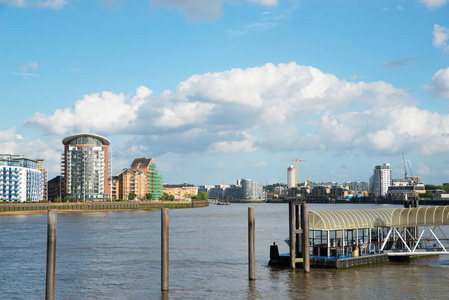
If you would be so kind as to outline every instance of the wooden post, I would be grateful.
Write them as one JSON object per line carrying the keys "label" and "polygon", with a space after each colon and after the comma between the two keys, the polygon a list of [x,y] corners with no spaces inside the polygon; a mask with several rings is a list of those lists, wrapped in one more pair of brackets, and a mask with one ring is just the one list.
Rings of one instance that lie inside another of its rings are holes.
{"label": "wooden post", "polygon": [[290,267],[293,269],[297,268],[296,267],[296,263],[295,258],[296,260],[295,250],[296,240],[295,227],[296,223],[295,216],[295,206],[293,201],[292,201],[290,202],[289,203],[289,229],[290,249]]}
{"label": "wooden post", "polygon": [[302,244],[303,262],[304,270],[305,274],[310,272],[310,263],[309,242],[309,224],[308,207],[304,202],[301,206],[301,212]]}
{"label": "wooden post", "polygon": [[248,247],[249,269],[249,280],[255,280],[255,208],[253,207],[248,207]]}
{"label": "wooden post", "polygon": [[56,242],[57,220],[57,209],[52,209],[48,211],[48,218],[47,241],[47,259],[46,282],[46,299],[51,300],[55,299],[55,274],[56,252]]}
{"label": "wooden post", "polygon": [[168,291],[169,287],[169,225],[168,208],[162,208],[161,211],[161,291]]}

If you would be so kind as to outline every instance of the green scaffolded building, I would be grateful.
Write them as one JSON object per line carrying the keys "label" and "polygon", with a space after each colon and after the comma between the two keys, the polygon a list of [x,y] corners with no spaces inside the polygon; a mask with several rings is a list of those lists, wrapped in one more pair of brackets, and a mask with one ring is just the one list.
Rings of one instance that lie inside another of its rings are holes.
{"label": "green scaffolded building", "polygon": [[163,190],[163,178],[161,174],[157,171],[157,166],[154,162],[154,158],[139,158],[134,160],[130,169],[139,170],[145,173],[147,178],[147,192],[152,194],[154,199],[158,199],[162,196]]}

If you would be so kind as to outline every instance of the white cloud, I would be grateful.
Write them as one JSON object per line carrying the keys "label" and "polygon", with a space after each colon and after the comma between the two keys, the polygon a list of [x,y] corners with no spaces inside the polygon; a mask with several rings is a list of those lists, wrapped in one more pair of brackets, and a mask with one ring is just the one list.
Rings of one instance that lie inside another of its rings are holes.
{"label": "white cloud", "polygon": [[389,68],[395,68],[402,67],[410,65],[415,65],[415,61],[410,57],[406,57],[399,60],[388,61],[383,64],[384,67]]}
{"label": "white cloud", "polygon": [[433,76],[430,85],[429,85],[424,86],[428,89],[429,93],[435,97],[438,97],[445,98],[449,99],[449,68],[445,69],[442,69],[436,72]]}
{"label": "white cloud", "polygon": [[86,132],[95,131],[105,133],[120,132],[131,127],[133,122],[137,117],[137,112],[139,108],[152,93],[147,87],[139,87],[136,92],[136,96],[126,96],[122,94],[115,94],[111,92],[94,93],[89,95],[85,95],[83,99],[77,101],[73,108],[58,109],[52,116],[47,116],[37,113],[29,120],[25,122],[25,125],[31,127],[39,127],[50,132],[60,134],[65,134],[76,131],[81,132]]}
{"label": "white cloud", "polygon": [[[160,6],[171,7],[176,9],[188,18],[197,21],[205,19],[208,20],[215,20],[219,18],[222,14],[223,0],[188,0],[190,1],[182,0],[150,0],[151,3],[156,6]],[[277,0],[246,0],[246,1],[269,6],[277,4]]]}
{"label": "white cloud", "polygon": [[425,6],[430,9],[438,8],[444,6],[449,0],[420,0],[421,3]]}
{"label": "white cloud", "polygon": [[24,64],[18,65],[19,69],[23,72],[26,72],[30,70],[34,70],[33,71],[37,69],[38,67],[38,63],[36,62],[32,62],[28,64]]}
{"label": "white cloud", "polygon": [[[424,154],[431,155],[449,150],[449,116],[415,108],[416,101],[409,93],[384,82],[352,82],[340,79],[332,74],[326,74],[315,68],[291,63],[275,65],[271,64],[247,69],[232,69],[224,72],[195,75],[178,84],[174,90],[153,96],[148,88],[139,86],[135,95],[128,96],[106,92],[88,95],[77,101],[72,108],[61,108],[52,115],[46,116],[38,113],[24,124],[37,127],[49,132],[63,134],[94,131],[101,134],[115,135],[124,133],[133,134],[127,143],[127,147],[138,145],[153,155],[160,155],[168,152],[179,153],[252,153],[256,151],[328,151],[338,153],[348,153],[356,149],[372,153],[400,153],[406,149],[419,149]],[[437,80],[446,70],[441,70],[433,77],[431,92],[443,93],[444,89],[438,87]],[[449,82],[442,77],[441,82]]]}
{"label": "white cloud", "polygon": [[38,139],[34,138],[25,138],[21,135],[17,133],[15,128],[11,128],[5,131],[0,131],[0,154],[11,154],[22,155],[25,157],[32,159],[43,159],[45,168],[53,174],[58,174],[60,171],[60,156],[62,149],[61,139],[54,137],[47,137]]}
{"label": "white cloud", "polygon": [[433,46],[436,48],[441,48],[447,54],[449,54],[449,47],[448,43],[449,37],[449,29],[446,28],[437,24],[435,24],[433,30]]}
{"label": "white cloud", "polygon": [[244,132],[240,135],[245,139],[237,141],[225,141],[219,142],[212,144],[209,148],[209,152],[214,153],[249,153],[254,152],[258,149],[254,145],[255,137],[247,133]]}
{"label": "white cloud", "polygon": [[266,168],[267,166],[267,162],[265,161],[261,161],[257,162],[251,165],[255,168]]}
{"label": "white cloud", "polygon": [[278,3],[278,1],[276,0],[248,0],[246,1],[258,3],[262,5],[277,5]]}
{"label": "white cloud", "polygon": [[0,4],[5,4],[14,6],[22,8],[43,8],[60,9],[64,7],[68,2],[65,0],[0,0]]}

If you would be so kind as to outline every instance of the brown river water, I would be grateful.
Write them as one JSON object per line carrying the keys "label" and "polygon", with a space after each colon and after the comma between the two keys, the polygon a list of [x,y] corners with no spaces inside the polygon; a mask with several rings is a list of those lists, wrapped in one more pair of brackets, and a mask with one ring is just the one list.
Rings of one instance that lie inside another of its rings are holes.
{"label": "brown river water", "polygon": [[[270,245],[275,241],[281,253],[288,253],[288,247],[283,241],[288,235],[288,204],[234,204],[227,206],[212,205],[204,208],[169,210],[170,270],[169,291],[161,293],[161,211],[97,212],[59,214],[57,228],[56,286],[55,291],[56,299],[431,299],[449,299],[449,256],[437,256],[415,259],[408,263],[384,263],[340,270],[314,269],[307,275],[302,270],[274,269],[268,266]],[[0,299],[45,299],[47,215],[0,215]],[[248,206],[255,207],[256,245],[256,279],[253,283],[248,280]],[[390,206],[340,204],[336,205],[310,204],[309,210],[323,209],[385,208]]]}

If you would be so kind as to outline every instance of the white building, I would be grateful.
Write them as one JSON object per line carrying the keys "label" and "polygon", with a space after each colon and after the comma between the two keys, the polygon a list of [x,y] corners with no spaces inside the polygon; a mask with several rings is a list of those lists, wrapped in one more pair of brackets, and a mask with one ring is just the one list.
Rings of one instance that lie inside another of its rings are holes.
{"label": "white building", "polygon": [[21,155],[0,154],[0,200],[11,202],[24,202],[29,200],[36,202],[44,199],[44,181],[43,172],[38,167],[38,161],[25,158]]}
{"label": "white building", "polygon": [[350,191],[356,191],[363,192],[363,191],[367,192],[369,189],[369,184],[366,182],[359,181],[355,182],[348,181],[343,183],[343,187],[347,187]]}
{"label": "white building", "polygon": [[385,197],[388,191],[388,187],[391,186],[392,182],[392,178],[390,164],[388,163],[384,163],[383,165],[379,165],[374,167],[372,181],[372,192],[374,193],[375,197]]}
{"label": "white building", "polygon": [[263,184],[260,182],[250,179],[242,179],[241,182],[242,187],[243,191],[243,199],[264,199]]}
{"label": "white building", "polygon": [[297,182],[296,181],[296,171],[294,167],[293,166],[289,166],[287,170],[287,188],[297,187],[296,186]]}
{"label": "white building", "polygon": [[106,138],[92,134],[78,134],[64,138],[62,142],[64,145],[64,151],[61,162],[61,172],[64,178],[64,186],[65,196],[74,198],[78,201],[106,201],[109,195],[108,177],[109,179],[108,147],[111,143]]}

